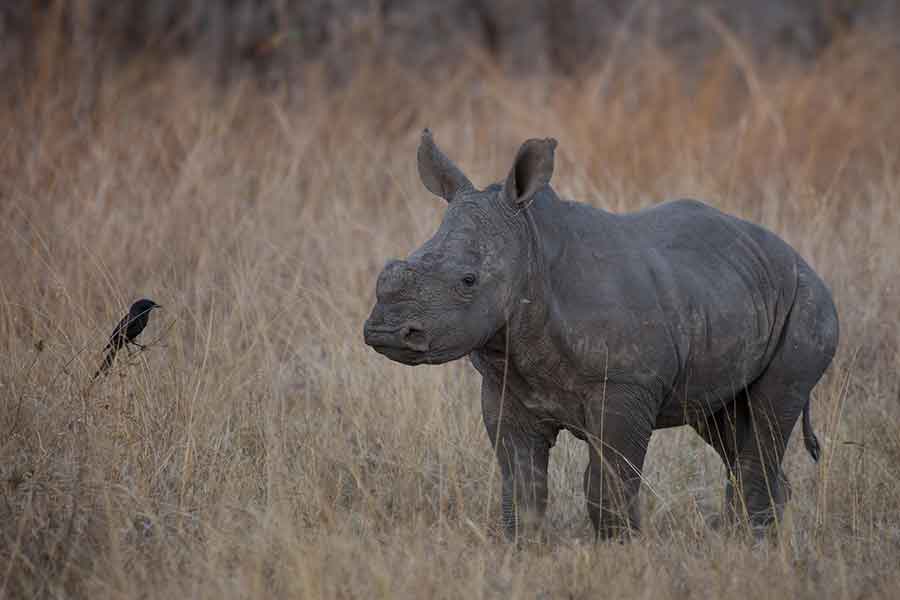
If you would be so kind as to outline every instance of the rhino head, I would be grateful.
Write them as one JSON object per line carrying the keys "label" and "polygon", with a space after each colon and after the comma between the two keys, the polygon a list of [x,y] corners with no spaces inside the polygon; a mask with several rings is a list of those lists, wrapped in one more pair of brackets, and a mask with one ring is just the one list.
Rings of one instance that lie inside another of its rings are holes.
{"label": "rhino head", "polygon": [[417,155],[419,175],[424,186],[431,192],[447,201],[448,207],[437,232],[406,259],[389,261],[378,277],[376,291],[377,302],[364,326],[365,343],[390,359],[409,365],[445,363],[460,358],[485,345],[504,325],[525,292],[533,258],[533,246],[525,210],[538,192],[548,185],[552,175],[556,142],[552,139],[530,139],[520,147],[506,181],[479,191],[454,163],[440,151],[427,128],[423,133]]}

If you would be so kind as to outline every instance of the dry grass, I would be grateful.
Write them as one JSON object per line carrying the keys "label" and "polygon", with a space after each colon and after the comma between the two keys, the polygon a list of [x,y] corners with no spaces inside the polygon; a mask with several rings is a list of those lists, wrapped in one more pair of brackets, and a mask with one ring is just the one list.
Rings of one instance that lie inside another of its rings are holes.
{"label": "dry grass", "polygon": [[[706,69],[684,76],[651,47],[639,56],[619,57],[583,80],[511,80],[478,57],[434,85],[390,65],[364,68],[339,92],[319,92],[312,75],[302,94],[286,98],[238,85],[225,94],[207,87],[188,64],[159,68],[137,64],[87,85],[78,66],[49,59],[0,119],[0,456],[0,597],[407,597],[890,598],[900,589],[900,408],[898,404],[900,273],[900,57],[872,42],[847,41],[812,67],[754,65],[735,43]],[[426,124],[479,185],[501,178],[524,137],[552,135],[561,140],[555,184],[560,193],[621,212],[668,198],[689,195],[763,223],[794,243],[832,286],[842,317],[841,351],[813,399],[814,423],[824,446],[824,461],[813,466],[795,436],[785,465],[795,492],[778,542],[759,546],[718,534],[703,523],[721,502],[724,468],[692,432],[677,428],[654,435],[642,498],[645,532],[639,541],[593,547],[580,487],[585,451],[565,433],[553,453],[549,542],[517,551],[499,539],[498,484],[480,415],[477,375],[467,363],[411,368],[395,365],[364,347],[360,329],[373,300],[374,278],[386,258],[405,255],[433,231],[443,208],[416,180],[414,152],[419,130]],[[112,377],[89,385],[107,334],[130,301],[144,294],[165,305],[144,334],[152,348],[118,364]]]}

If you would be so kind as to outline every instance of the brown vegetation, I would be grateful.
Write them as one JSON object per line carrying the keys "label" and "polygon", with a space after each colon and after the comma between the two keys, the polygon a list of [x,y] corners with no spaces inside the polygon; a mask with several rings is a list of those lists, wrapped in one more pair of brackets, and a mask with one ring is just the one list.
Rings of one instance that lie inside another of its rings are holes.
{"label": "brown vegetation", "polygon": [[[811,66],[761,66],[721,27],[723,52],[688,77],[652,45],[625,57],[616,53],[578,80],[560,77],[511,78],[478,52],[436,84],[389,62],[363,67],[338,91],[315,85],[316,65],[308,66],[303,92],[287,97],[238,82],[225,92],[208,85],[191,64],[135,61],[93,79],[80,65],[50,53],[0,116],[0,393],[0,597],[412,597],[893,598],[900,587],[900,318],[900,102],[900,57],[872,36],[836,43]],[[710,450],[686,428],[658,432],[653,439],[642,497],[645,531],[634,543],[592,546],[580,485],[586,453],[565,434],[553,452],[549,541],[516,550],[499,539],[497,474],[480,419],[477,376],[466,362],[412,369],[390,363],[364,347],[360,334],[383,260],[405,254],[432,232],[444,207],[418,184],[413,158],[420,129],[427,125],[479,185],[501,178],[524,137],[551,135],[560,140],[555,184],[560,193],[616,211],[632,210],[668,198],[690,195],[767,225],[797,247],[833,288],[842,319],[842,343],[834,365],[813,395],[813,419],[824,449],[822,463],[811,465],[796,435],[785,463],[794,495],[775,541],[760,545],[722,535],[705,525],[722,500],[724,470]],[[120,361],[108,379],[89,384],[109,331],[131,301],[145,295],[163,304],[143,336],[150,350]]]}

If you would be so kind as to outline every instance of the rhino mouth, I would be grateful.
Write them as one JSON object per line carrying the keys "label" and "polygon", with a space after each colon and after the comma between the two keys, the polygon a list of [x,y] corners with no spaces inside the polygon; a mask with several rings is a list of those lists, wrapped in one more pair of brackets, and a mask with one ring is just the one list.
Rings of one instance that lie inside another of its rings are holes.
{"label": "rhino mouth", "polygon": [[393,346],[377,346],[373,345],[372,347],[375,351],[389,359],[408,366],[427,365],[441,365],[461,358],[469,354],[470,351],[455,351],[449,350],[441,351],[434,349],[419,352]]}
{"label": "rhino mouth", "polygon": [[437,341],[425,330],[419,322],[410,321],[398,327],[391,327],[367,322],[364,328],[364,335],[365,343],[378,353],[393,361],[412,366],[424,364],[436,365],[452,361],[468,354],[470,350],[462,350],[438,347]]}
{"label": "rhino mouth", "polygon": [[391,327],[367,322],[364,328],[364,335],[365,343],[381,354],[392,360],[406,364],[420,364],[430,349],[429,339],[423,328],[419,323],[412,321],[397,327]]}
{"label": "rhino mouth", "polygon": [[427,352],[413,350],[406,348],[388,345],[372,345],[371,347],[380,354],[396,362],[412,366],[429,362],[427,361]]}

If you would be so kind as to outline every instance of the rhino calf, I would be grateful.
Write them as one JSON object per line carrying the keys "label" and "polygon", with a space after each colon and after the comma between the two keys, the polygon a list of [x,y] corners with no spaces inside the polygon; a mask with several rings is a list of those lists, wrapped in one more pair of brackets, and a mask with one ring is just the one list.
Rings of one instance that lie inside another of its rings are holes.
{"label": "rhino calf", "polygon": [[387,358],[409,365],[439,364],[467,356],[482,376],[482,416],[502,474],[502,516],[507,533],[513,537],[540,525],[546,505],[549,451],[562,428],[589,444],[590,458],[584,481],[589,514],[598,538],[615,536],[638,529],[637,498],[645,456],[653,429],[690,425],[718,452],[740,490],[726,489],[730,516],[745,514],[758,532],[780,517],[789,489],[781,465],[790,433],[802,414],[805,446],[815,460],[820,450],[809,419],[810,393],[832,360],[838,341],[838,317],[828,289],[808,264],[785,242],[768,230],[693,200],[678,200],[629,214],[616,214],[560,199],[550,186],[556,141],[532,139],[523,143],[504,182],[479,191],[424,131],[418,151],[418,170],[426,188],[449,203],[438,232],[406,259],[389,262],[377,279],[376,304],[364,328],[365,342]]}

